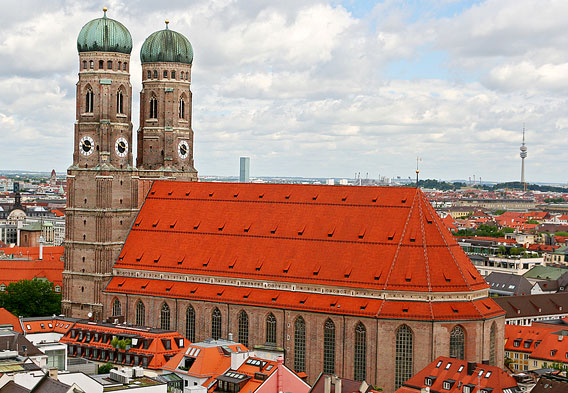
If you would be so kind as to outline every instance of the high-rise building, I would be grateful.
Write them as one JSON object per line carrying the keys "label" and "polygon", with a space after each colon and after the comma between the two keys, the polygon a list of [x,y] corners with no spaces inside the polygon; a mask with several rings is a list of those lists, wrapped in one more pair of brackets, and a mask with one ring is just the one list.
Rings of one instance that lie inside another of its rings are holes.
{"label": "high-rise building", "polygon": [[250,181],[250,157],[240,157],[240,171],[239,182],[242,183],[249,183]]}

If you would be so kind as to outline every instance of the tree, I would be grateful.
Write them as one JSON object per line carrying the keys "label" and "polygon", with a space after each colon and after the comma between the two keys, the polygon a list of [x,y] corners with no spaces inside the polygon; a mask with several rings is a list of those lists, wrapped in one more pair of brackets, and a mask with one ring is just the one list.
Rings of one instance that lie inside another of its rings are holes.
{"label": "tree", "polygon": [[0,295],[0,306],[5,308],[16,316],[29,317],[52,315],[58,315],[61,311],[61,302],[62,298],[61,294],[54,291],[53,283],[46,280],[41,280],[35,279],[33,280],[22,280],[8,285],[5,292]]}
{"label": "tree", "polygon": [[568,237],[568,232],[560,231],[558,232],[557,233],[556,231],[555,236],[559,236]]}
{"label": "tree", "polygon": [[98,374],[106,374],[110,372],[114,367],[111,363],[107,363],[98,367]]}

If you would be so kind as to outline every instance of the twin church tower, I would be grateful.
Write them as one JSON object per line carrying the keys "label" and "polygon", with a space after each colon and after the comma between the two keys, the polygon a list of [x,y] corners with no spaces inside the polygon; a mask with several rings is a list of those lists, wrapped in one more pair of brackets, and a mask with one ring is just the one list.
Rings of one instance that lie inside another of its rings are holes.
{"label": "twin church tower", "polygon": [[102,291],[111,277],[113,265],[117,258],[142,201],[149,182],[154,179],[197,180],[193,157],[192,94],[190,89],[193,49],[188,39],[167,27],[150,35],[142,45],[140,56],[142,65],[142,90],[140,94],[140,124],[137,135],[136,166],[133,162],[132,90],[130,80],[130,56],[132,49],[132,38],[127,28],[119,22],[107,17],[105,8],[103,17],[90,21],[81,29],[77,42],[79,57],[79,80],[77,84],[73,163],[68,170],[64,280],[62,310],[66,316],[85,317],[91,312],[94,319],[102,319]]}

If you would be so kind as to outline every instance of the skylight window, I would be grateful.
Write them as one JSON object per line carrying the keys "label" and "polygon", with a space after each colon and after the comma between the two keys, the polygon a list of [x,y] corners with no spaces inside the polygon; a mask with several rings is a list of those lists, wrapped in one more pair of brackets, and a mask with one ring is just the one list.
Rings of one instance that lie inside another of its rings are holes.
{"label": "skylight window", "polygon": [[436,368],[439,368],[441,366],[443,362],[441,361],[439,361],[436,366]]}
{"label": "skylight window", "polygon": [[464,368],[464,367],[462,364],[458,369],[458,371],[456,372],[460,373],[461,373],[461,372]]}
{"label": "skylight window", "polygon": [[450,362],[449,361],[445,367],[445,370],[447,370],[451,367],[452,363]]}

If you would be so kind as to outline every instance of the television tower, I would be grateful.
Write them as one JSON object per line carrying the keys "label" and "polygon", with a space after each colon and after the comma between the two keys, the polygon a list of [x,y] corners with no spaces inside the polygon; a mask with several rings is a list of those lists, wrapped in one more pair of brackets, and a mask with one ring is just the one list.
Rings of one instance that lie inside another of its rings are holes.
{"label": "television tower", "polygon": [[524,161],[527,156],[527,148],[525,144],[525,127],[523,123],[523,137],[522,144],[520,148],[520,156],[522,161],[521,170],[521,185],[525,187],[526,190],[525,174],[525,170]]}

